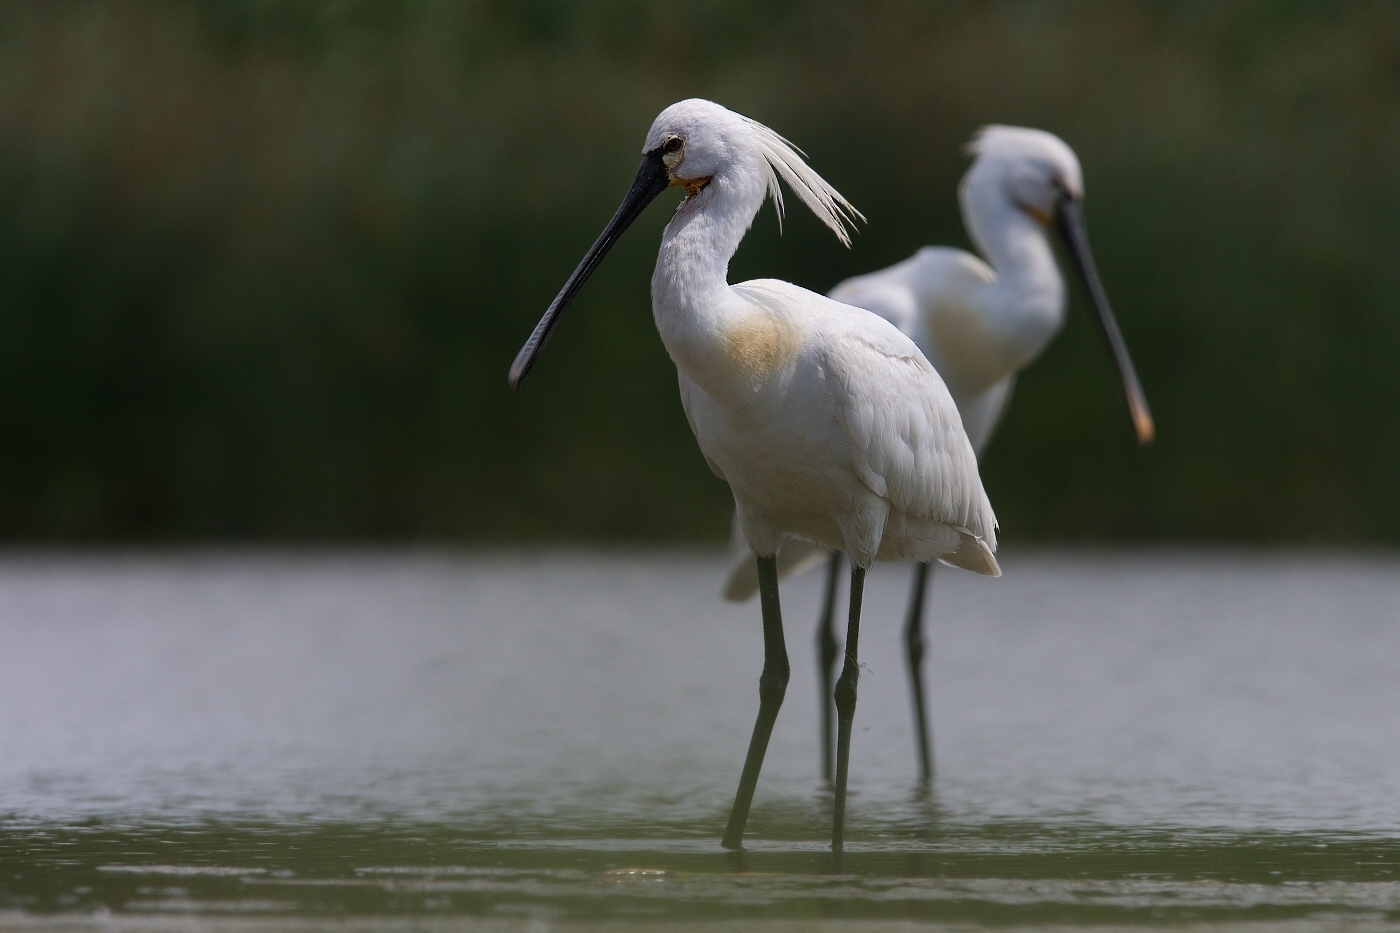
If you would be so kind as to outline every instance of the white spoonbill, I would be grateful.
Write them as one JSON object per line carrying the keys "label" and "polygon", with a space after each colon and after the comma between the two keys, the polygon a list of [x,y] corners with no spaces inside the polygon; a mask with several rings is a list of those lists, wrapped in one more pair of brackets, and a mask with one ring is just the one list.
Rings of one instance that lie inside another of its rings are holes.
{"label": "white spoonbill", "polygon": [[708,465],[732,487],[741,528],[753,552],[762,612],[765,657],[760,682],[760,709],[722,845],[738,849],[765,751],[790,676],[779,605],[776,553],[785,537],[807,538],[823,549],[845,551],[852,563],[846,663],[833,692],[839,723],[832,846],[842,848],[851,727],[856,704],[858,628],[865,570],[876,560],[912,562],[939,560],[995,576],[995,519],[977,471],[976,458],[948,389],[913,341],[882,317],[770,278],[728,285],[728,263],[768,195],[782,215],[779,177],[848,245],[846,226],[860,215],[774,131],[716,104],[696,98],[671,105],[656,118],[646,137],[640,169],[622,204],[544,315],[513,363],[509,381],[517,389],[563,313],[613,244],[651,201],[670,185],[684,188],[685,196],[664,232],[652,283],[653,314],[661,339],[677,367],[683,408]]}
{"label": "white spoonbill", "polygon": [[[1059,138],[1042,130],[992,125],[979,131],[967,148],[976,158],[960,184],[959,195],[967,231],[987,261],[955,248],[926,247],[897,265],[838,283],[829,293],[833,299],[878,313],[915,341],[942,377],[958,407],[966,433],[980,456],[1005,410],[1018,371],[1037,357],[1063,323],[1065,287],[1044,229],[1053,222],[1087,290],[1116,363],[1138,441],[1147,445],[1154,436],[1153,420],[1127,350],[1097,274],[1083,220],[1081,167],[1073,150]],[[925,561],[916,567],[904,637],[922,778],[932,777],[932,756],[926,719],[922,671],[924,648],[922,620],[929,566]],[[822,689],[823,771],[831,779],[831,703],[827,700],[837,652],[831,613],[840,558],[834,551],[827,560],[826,596],[818,626],[819,664]],[[737,534],[730,547],[734,557],[724,595],[735,602],[749,598],[756,587],[751,555]],[[790,539],[779,549],[780,575],[810,567],[823,556],[814,543]]]}

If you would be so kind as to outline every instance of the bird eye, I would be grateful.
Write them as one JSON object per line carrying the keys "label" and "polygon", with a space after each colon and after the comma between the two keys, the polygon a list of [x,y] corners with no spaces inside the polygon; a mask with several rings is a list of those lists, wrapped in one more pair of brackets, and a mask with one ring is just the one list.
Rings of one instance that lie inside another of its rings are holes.
{"label": "bird eye", "polygon": [[663,144],[663,148],[666,153],[673,153],[679,151],[683,145],[683,140],[679,137],[672,137]]}

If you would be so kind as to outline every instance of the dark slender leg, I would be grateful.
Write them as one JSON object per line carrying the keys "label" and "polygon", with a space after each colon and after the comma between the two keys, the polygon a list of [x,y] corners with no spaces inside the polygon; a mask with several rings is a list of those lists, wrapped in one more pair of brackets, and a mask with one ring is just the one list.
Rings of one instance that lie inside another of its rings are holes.
{"label": "dark slender leg", "polygon": [[844,845],[844,828],[851,734],[856,703],[856,688],[859,675],[858,646],[860,611],[866,570],[853,565],[850,588],[850,608],[843,669],[838,679],[834,694],[838,717],[835,800],[832,847],[839,851]]}
{"label": "dark slender leg", "polygon": [[776,557],[757,557],[764,640],[764,664],[760,680],[760,707],[736,796],[722,843],[727,849],[742,848],[742,838],[754,792],[775,720],[784,696],[790,673],[780,613]]}
{"label": "dark slender leg", "polygon": [[917,746],[921,769],[922,780],[926,783],[933,778],[933,759],[926,713],[922,665],[925,652],[925,644],[923,634],[923,616],[927,584],[931,568],[930,563],[919,563],[915,569],[905,633],[906,655],[912,696]]}
{"label": "dark slender leg", "polygon": [[833,779],[834,738],[833,693],[839,647],[834,634],[834,614],[838,579],[841,562],[841,552],[833,551],[828,559],[826,587],[817,632],[817,643],[819,655],[819,666],[822,742],[822,776],[829,785]]}

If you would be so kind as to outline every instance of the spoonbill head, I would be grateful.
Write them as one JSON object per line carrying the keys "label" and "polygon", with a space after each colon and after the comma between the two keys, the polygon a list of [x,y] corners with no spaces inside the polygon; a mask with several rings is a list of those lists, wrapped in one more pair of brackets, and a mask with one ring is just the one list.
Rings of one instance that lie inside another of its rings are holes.
{"label": "spoonbill head", "polygon": [[[1140,445],[1152,442],[1155,426],[1139,380],[1097,272],[1083,215],[1084,186],[1082,170],[1075,152],[1056,135],[1038,129],[993,125],[982,128],[967,147],[975,157],[958,190],[967,232],[993,268],[994,280],[969,302],[990,319],[998,319],[1011,370],[997,374],[1001,379],[1035,359],[1061,325],[1065,306],[1064,283],[1042,234],[1026,225],[1027,219],[1038,228],[1053,227],[1060,236],[1072,265],[1085,288],[1116,365],[1135,435]],[[938,349],[943,357],[956,356],[961,348],[951,334]],[[922,302],[925,317],[937,317],[937,300]],[[934,299],[941,285],[934,281],[927,290]],[[994,423],[976,432],[988,440]],[[943,368],[953,368],[951,359]]]}
{"label": "spoonbill head", "polygon": [[[976,157],[960,185],[960,194],[965,206],[972,199],[987,197],[1005,199],[1043,224],[1049,223],[1063,197],[1083,199],[1082,168],[1073,150],[1057,136],[1043,130],[990,124],[981,129],[967,146],[967,151]],[[985,254],[985,242],[970,214],[965,212],[970,232]]]}
{"label": "spoonbill head", "polygon": [[784,538],[797,537],[849,554],[852,568],[845,666],[833,692],[839,718],[833,848],[843,846],[848,752],[856,699],[859,614],[865,571],[874,560],[923,561],[938,559],[995,576],[995,519],[978,475],[975,454],[944,382],[910,338],[879,316],[775,279],[728,284],[728,264],[766,197],[772,196],[782,216],[780,178],[846,244],[848,227],[861,215],[805,162],[797,149],[769,128],[709,101],[687,100],[659,114],[645,138],[641,166],[623,202],[527,340],[510,371],[510,383],[518,388],[563,312],[629,224],[666,187],[680,186],[686,193],[663,235],[651,289],[654,321],[677,370],[683,407],[706,462],[731,487],[744,536],[753,552],[762,607],[765,650],[760,711],[723,844],[738,848],[769,736],[789,678],[778,597],[777,551]]}
{"label": "spoonbill head", "polygon": [[695,215],[714,204],[706,219],[728,221],[725,228],[692,244],[710,255],[691,254],[687,258],[694,263],[721,261],[726,272],[729,259],[766,197],[772,197],[780,222],[785,210],[780,177],[847,247],[851,243],[847,226],[864,217],[802,160],[803,154],[777,133],[753,120],[705,99],[690,99],[670,105],[658,115],[648,131],[638,172],[621,204],[518,353],[509,373],[510,386],[518,390],[563,314],[621,236],[651,202],[669,187],[681,187],[685,194],[676,218]]}

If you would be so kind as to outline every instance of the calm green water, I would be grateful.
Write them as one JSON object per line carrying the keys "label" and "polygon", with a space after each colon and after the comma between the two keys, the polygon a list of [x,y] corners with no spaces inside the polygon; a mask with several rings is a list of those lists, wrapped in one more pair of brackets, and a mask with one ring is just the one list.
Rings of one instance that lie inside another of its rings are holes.
{"label": "calm green water", "polygon": [[1156,928],[1326,930],[1400,929],[1400,560],[1393,556],[1255,555],[1235,552],[1007,553],[1000,581],[949,570],[936,574],[930,612],[930,677],[939,777],[932,792],[918,787],[898,636],[907,577],[883,568],[868,583],[861,689],[853,747],[849,850],[839,868],[827,850],[830,801],[819,775],[812,639],[816,576],[784,584],[793,677],[755,803],[746,853],[725,853],[718,844],[756,709],[761,650],[757,608],[720,602],[716,555],[555,553],[503,555],[380,554],[69,558],[12,556],[0,560],[0,929],[817,930]]}

